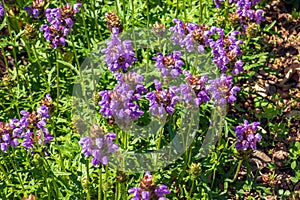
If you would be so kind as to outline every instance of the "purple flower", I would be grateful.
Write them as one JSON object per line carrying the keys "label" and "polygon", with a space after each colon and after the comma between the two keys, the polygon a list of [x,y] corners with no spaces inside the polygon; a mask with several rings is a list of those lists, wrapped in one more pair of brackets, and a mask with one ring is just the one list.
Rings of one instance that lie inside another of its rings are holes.
{"label": "purple flower", "polygon": [[61,8],[52,8],[54,9],[48,8],[46,9],[45,14],[47,21],[50,25],[46,24],[42,25],[40,29],[40,30],[44,32],[44,36],[46,40],[51,42],[51,47],[56,48],[60,46],[65,46],[66,42],[65,37],[67,37],[71,31],[74,23],[75,18],[75,14],[78,12],[81,5],[80,3],[76,4],[75,3],[72,9],[70,2],[66,4],[66,5]]}
{"label": "purple flower", "polygon": [[98,93],[103,98],[97,103],[100,107],[100,113],[105,117],[112,118],[110,119],[118,120],[118,124],[120,125],[120,123],[125,126],[129,125],[132,121],[136,120],[145,113],[139,108],[138,101],[147,90],[142,83],[143,77],[135,72],[130,72],[126,74],[116,73],[115,75],[118,82],[113,91],[107,91],[105,90]]}
{"label": "purple flower", "polygon": [[[92,165],[96,167],[100,165],[101,164],[107,165],[109,160],[108,161],[108,156],[114,153],[119,148],[118,145],[114,144],[113,141],[116,137],[115,133],[109,132],[111,133],[103,134],[105,133],[99,134],[95,137],[91,137],[87,136],[83,137],[79,142],[79,143],[82,147],[82,152],[85,156],[85,158],[90,158],[88,157],[92,156],[92,160],[91,161]],[[99,127],[95,125],[94,127],[98,128]]]}
{"label": "purple flower", "polygon": [[172,115],[174,112],[176,103],[181,100],[180,96],[180,88],[175,86],[168,87],[170,88],[168,89],[162,89],[161,83],[157,80],[154,81],[154,82],[156,90],[155,92],[150,92],[145,95],[146,98],[149,99],[149,109],[152,115],[158,116],[161,117],[165,114],[167,113]]}
{"label": "purple flower", "polygon": [[262,136],[258,133],[255,134],[256,130],[257,132],[258,127],[260,124],[259,122],[255,122],[251,124],[249,124],[247,120],[245,120],[243,125],[239,125],[234,128],[237,138],[237,142],[235,146],[236,147],[238,151],[246,151],[252,149],[252,150],[256,150],[257,146],[256,148],[257,142],[261,142]]}
{"label": "purple flower", "polygon": [[[189,83],[189,84],[195,93],[196,95],[196,99],[194,99],[195,105],[198,106],[202,103],[206,103],[206,102],[210,101],[209,92],[206,87],[206,84],[208,76],[204,76],[200,77],[201,76],[195,76],[189,75],[188,74],[187,79]],[[188,94],[190,93],[186,91],[188,90],[186,89],[182,91],[182,94]],[[188,98],[184,98],[185,100]]]}
{"label": "purple flower", "polygon": [[0,19],[1,21],[5,14],[5,11],[2,4],[0,4]]}
{"label": "purple flower", "polygon": [[166,77],[170,75],[171,75],[172,78],[174,78],[182,74],[182,69],[181,69],[184,64],[184,63],[181,59],[182,53],[178,51],[174,51],[173,53],[168,55],[169,56],[163,56],[163,54],[159,52],[156,54],[158,55],[152,58],[157,61],[155,65],[160,71],[162,75],[162,77]]}
{"label": "purple flower", "polygon": [[224,74],[222,74],[220,78],[217,78],[213,80],[209,80],[208,83],[210,84],[207,89],[211,92],[211,95],[214,101],[214,105],[217,106],[217,105],[224,106],[228,103],[233,104],[236,99],[237,92],[241,89],[237,86],[232,86],[232,76],[227,76]]}
{"label": "purple flower", "polygon": [[79,12],[79,8],[83,7],[82,6],[82,4],[81,3],[77,3],[75,4],[74,4],[73,8],[75,13],[78,13]]}
{"label": "purple flower", "polygon": [[131,42],[132,41],[126,40],[122,42],[120,38],[118,36],[119,31],[118,28],[113,28],[111,36],[111,40],[106,41],[107,48],[101,50],[101,52],[105,54],[106,58],[105,56],[104,62],[108,64],[108,69],[113,72],[120,71],[126,72],[133,62],[137,60],[133,51],[133,48]]}
{"label": "purple flower", "polygon": [[170,190],[163,184],[156,186],[156,183],[155,185],[154,180],[150,172],[148,171],[147,171],[144,176],[144,178],[139,182],[141,182],[140,187],[134,187],[129,189],[128,192],[131,196],[131,200],[165,200],[167,199],[163,196],[170,194]]}

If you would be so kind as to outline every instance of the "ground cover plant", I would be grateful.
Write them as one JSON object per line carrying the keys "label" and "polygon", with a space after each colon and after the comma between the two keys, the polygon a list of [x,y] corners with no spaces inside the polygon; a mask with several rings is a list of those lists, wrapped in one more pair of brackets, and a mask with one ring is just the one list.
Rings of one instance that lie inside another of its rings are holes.
{"label": "ground cover plant", "polygon": [[160,199],[300,199],[300,185],[300,125],[299,121],[300,105],[300,56],[300,10],[298,1],[238,0],[177,0],[172,1],[136,0],[124,1],[92,0],[88,1],[42,0],[3,0],[0,4],[0,35],[1,39],[0,84],[0,199]]}

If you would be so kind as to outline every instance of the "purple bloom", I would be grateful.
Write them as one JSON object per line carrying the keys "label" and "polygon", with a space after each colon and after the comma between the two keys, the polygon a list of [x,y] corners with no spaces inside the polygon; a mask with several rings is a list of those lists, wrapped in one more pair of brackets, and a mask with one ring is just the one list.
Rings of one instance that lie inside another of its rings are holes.
{"label": "purple bloom", "polygon": [[234,128],[235,132],[236,132],[237,140],[238,140],[235,146],[236,147],[238,151],[246,151],[252,149],[252,150],[256,150],[256,146],[258,141],[259,143],[262,138],[262,136],[258,133],[255,134],[260,124],[259,122],[255,122],[251,124],[249,124],[247,120],[245,120],[243,125],[239,125]]}
{"label": "purple bloom", "polygon": [[[101,163],[105,165],[109,164],[108,163],[108,157],[109,155],[114,153],[119,148],[118,145],[114,144],[113,141],[116,137],[115,133],[109,132],[111,133],[106,134],[102,133],[103,134],[99,134],[95,137],[92,137],[86,136],[82,138],[79,142],[79,143],[82,147],[82,152],[85,156],[85,158],[89,158],[91,156],[93,157],[91,161],[92,165],[96,167],[100,165]],[[94,127],[98,128],[96,125]]]}
{"label": "purple bloom", "polygon": [[154,81],[156,90],[155,92],[150,92],[145,95],[146,98],[149,99],[149,109],[152,114],[153,115],[162,117],[163,115],[167,113],[172,115],[174,112],[176,103],[182,99],[178,96],[180,93],[180,88],[173,86],[169,87],[169,89],[162,89],[161,83],[157,80]]}
{"label": "purple bloom", "polygon": [[182,69],[181,69],[184,64],[184,63],[181,59],[182,53],[178,51],[174,51],[173,53],[168,55],[169,56],[163,56],[163,54],[159,52],[158,52],[156,57],[153,57],[154,60],[156,60],[156,64],[155,65],[160,71],[162,75],[162,77],[166,77],[170,75],[174,78],[182,74]]}
{"label": "purple bloom", "polygon": [[133,48],[131,42],[132,41],[126,40],[122,42],[120,38],[118,36],[119,31],[118,28],[113,28],[111,36],[111,40],[106,41],[107,48],[106,48],[100,51],[106,55],[104,62],[108,64],[108,69],[113,72],[120,71],[126,72],[133,62],[137,60],[133,51]]}
{"label": "purple bloom", "polygon": [[98,93],[103,98],[97,103],[101,107],[100,112],[103,116],[116,120],[118,120],[118,124],[120,125],[120,123],[125,126],[129,125],[132,121],[136,120],[145,113],[141,110],[140,110],[139,106],[136,102],[141,98],[143,94],[147,92],[147,90],[142,83],[143,77],[135,72],[130,72],[126,74],[116,73],[115,75],[118,82],[113,91],[107,91],[105,90]]}
{"label": "purple bloom", "polygon": [[81,3],[77,3],[75,4],[74,4],[73,8],[75,13],[78,13],[79,12],[79,8],[83,7],[82,6],[82,4]]}
{"label": "purple bloom", "polygon": [[207,89],[211,92],[211,95],[214,101],[214,105],[217,106],[217,105],[224,106],[228,103],[233,104],[236,99],[237,91],[239,91],[241,89],[237,86],[232,86],[232,76],[227,76],[224,74],[222,74],[220,78],[217,78],[213,80],[209,80],[208,83],[210,84]]}
{"label": "purple bloom", "polygon": [[[49,133],[46,127],[47,123],[47,119],[50,118],[49,110],[46,105],[41,105],[36,112],[30,113],[24,110],[21,111],[22,118],[20,120],[16,119],[12,119],[9,124],[11,130],[10,134],[6,134],[2,136],[2,140],[8,145],[15,147],[19,146],[19,142],[18,138],[23,139],[22,143],[20,144],[33,154],[37,144],[38,143],[43,146],[49,143],[53,140],[53,136]],[[50,95],[47,95],[46,98],[48,102],[52,101]],[[36,136],[35,134],[36,131]]]}
{"label": "purple bloom", "polygon": [[0,4],[0,20],[2,20],[3,16],[4,18],[5,12],[4,8],[2,4]]}
{"label": "purple bloom", "polygon": [[144,176],[144,178],[139,182],[141,182],[140,187],[134,187],[129,189],[128,192],[131,196],[132,194],[131,200],[165,200],[167,199],[163,196],[170,194],[170,190],[163,184],[156,186],[156,183],[155,185],[154,180],[150,172],[148,171],[147,171]]}
{"label": "purple bloom", "polygon": [[61,8],[52,8],[54,9],[48,8],[46,9],[45,14],[47,21],[50,25],[46,24],[42,25],[40,29],[40,30],[44,32],[44,36],[46,40],[50,41],[53,48],[56,48],[60,46],[65,46],[66,42],[65,37],[67,37],[71,31],[72,29],[75,18],[75,14],[78,12],[81,5],[80,3],[76,4],[75,3],[72,9],[70,2],[66,4],[66,5]]}
{"label": "purple bloom", "polygon": [[[205,85],[207,81],[208,76],[201,76],[203,77],[197,76],[188,75],[187,78],[189,84],[195,93],[196,95],[196,99],[194,99],[195,105],[199,106],[201,103],[205,103],[209,101],[210,101],[209,92],[206,87]],[[188,89],[185,89],[182,93],[188,94],[189,93],[185,91]]]}

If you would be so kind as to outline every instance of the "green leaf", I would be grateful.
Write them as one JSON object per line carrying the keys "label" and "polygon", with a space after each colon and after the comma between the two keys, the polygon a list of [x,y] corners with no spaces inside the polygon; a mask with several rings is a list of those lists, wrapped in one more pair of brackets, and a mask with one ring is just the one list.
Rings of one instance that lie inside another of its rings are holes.
{"label": "green leaf", "polygon": [[277,21],[276,20],[274,21],[269,25],[264,28],[264,31],[268,32],[276,23]]}
{"label": "green leaf", "polygon": [[67,62],[61,60],[57,60],[57,62],[66,66],[70,68],[76,72],[78,74],[80,74],[77,68],[75,67],[71,64]]}
{"label": "green leaf", "polygon": [[295,169],[297,165],[296,161],[293,161],[291,164],[291,168],[294,169]]}
{"label": "green leaf", "polygon": [[53,171],[54,175],[59,176],[68,176],[72,174],[68,172],[64,172],[54,171],[54,173]]}

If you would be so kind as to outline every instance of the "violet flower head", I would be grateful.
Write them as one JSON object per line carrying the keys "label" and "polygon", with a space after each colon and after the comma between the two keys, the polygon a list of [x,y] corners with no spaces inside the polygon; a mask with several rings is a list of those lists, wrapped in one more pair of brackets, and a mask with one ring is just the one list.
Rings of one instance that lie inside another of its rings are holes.
{"label": "violet flower head", "polygon": [[2,4],[0,4],[0,19],[1,21],[3,17],[4,19],[5,12],[4,8]]}
{"label": "violet flower head", "polygon": [[[196,97],[196,99],[194,99],[196,107],[197,105],[198,107],[201,103],[205,103],[209,101],[210,101],[209,92],[207,89],[206,84],[208,76],[201,76],[203,77],[197,76],[190,76],[186,78],[188,79],[189,84],[195,93]],[[186,92],[185,92],[186,94],[188,93]]]}
{"label": "violet flower head", "polygon": [[184,64],[183,60],[181,60],[182,53],[178,51],[174,51],[173,53],[168,55],[169,56],[163,56],[163,54],[159,52],[158,51],[157,56],[153,57],[154,58],[152,59],[156,61],[155,65],[160,71],[162,75],[162,77],[166,77],[170,75],[171,75],[172,78],[175,78],[181,74],[182,74],[182,67]]}
{"label": "violet flower head", "polygon": [[[50,134],[46,126],[47,125],[47,121],[50,117],[49,110],[47,106],[43,104],[43,102],[47,102],[50,107],[52,106],[50,102],[52,102],[50,95],[46,95],[45,100],[42,101],[42,104],[35,112],[30,113],[25,110],[20,110],[21,119],[13,119],[8,123],[5,126],[4,123],[0,122],[0,135],[2,135],[0,139],[0,144],[2,152],[6,152],[9,146],[16,148],[20,144],[28,151],[33,155],[38,145],[44,146],[52,141],[54,137]],[[44,150],[47,156],[47,150]]]}
{"label": "violet flower head", "polygon": [[93,136],[86,136],[82,138],[79,142],[79,143],[82,147],[82,151],[81,151],[85,156],[85,158],[90,158],[88,157],[92,156],[92,158],[91,162],[93,166],[98,167],[100,164],[107,165],[109,161],[109,156],[115,152],[119,148],[118,145],[117,145],[112,142],[116,139],[116,134],[111,132],[106,134],[105,134],[99,126],[95,125],[91,127],[91,132]]}
{"label": "violet flower head", "polygon": [[105,57],[104,62],[108,65],[108,69],[113,72],[119,71],[126,72],[128,69],[133,63],[133,62],[137,60],[133,51],[133,49],[131,41],[127,40],[126,40],[122,42],[120,38],[118,36],[119,31],[117,27],[112,29],[111,40],[106,41],[107,48],[101,50],[101,52],[105,54]]}
{"label": "violet flower head", "polygon": [[81,6],[81,4],[80,3],[74,4],[73,9],[70,3],[65,4],[62,8],[47,8],[45,12],[45,15],[47,19],[48,24],[45,24],[40,27],[40,30],[44,32],[44,36],[46,40],[51,42],[51,45],[54,49],[60,46],[64,46],[66,45],[66,41],[65,37],[67,37],[71,31],[75,20],[76,14]]}
{"label": "violet flower head", "polygon": [[235,145],[238,151],[242,151],[255,150],[257,149],[257,142],[260,142],[262,138],[262,136],[258,133],[254,133],[258,130],[258,126],[261,124],[258,122],[254,122],[250,124],[249,123],[247,120],[245,120],[243,125],[239,125],[234,128],[237,138],[237,142]]}
{"label": "violet flower head", "polygon": [[103,116],[117,121],[119,125],[127,126],[131,124],[133,120],[137,120],[140,116],[144,114],[137,103],[142,96],[147,90],[142,83],[144,77],[134,72],[130,72],[125,74],[120,73],[116,73],[115,75],[118,81],[118,83],[115,87],[113,91],[109,91],[105,90],[98,93],[103,98],[97,103],[101,107],[100,112]]}
{"label": "violet flower head", "polygon": [[162,89],[161,83],[157,80],[154,81],[156,90],[155,92],[150,92],[145,95],[146,98],[149,99],[149,109],[152,115],[160,117],[162,117],[167,113],[171,115],[174,113],[176,103],[181,100],[180,96],[180,88],[175,86],[172,86],[167,89]]}
{"label": "violet flower head", "polygon": [[207,87],[208,91],[210,91],[212,99],[214,100],[214,105],[217,106],[224,106],[228,103],[233,104],[236,100],[237,92],[241,89],[237,86],[233,86],[232,83],[232,76],[227,76],[224,74],[222,74],[220,78],[217,78],[213,80],[209,80],[208,83],[211,84]]}
{"label": "violet flower head", "polygon": [[154,181],[154,179],[149,171],[147,171],[144,176],[144,178],[140,180],[140,186],[138,187],[129,188],[128,193],[133,196],[131,196],[131,200],[166,200],[165,195],[166,195],[170,194],[170,190],[168,189],[166,185],[162,184],[157,186]]}

